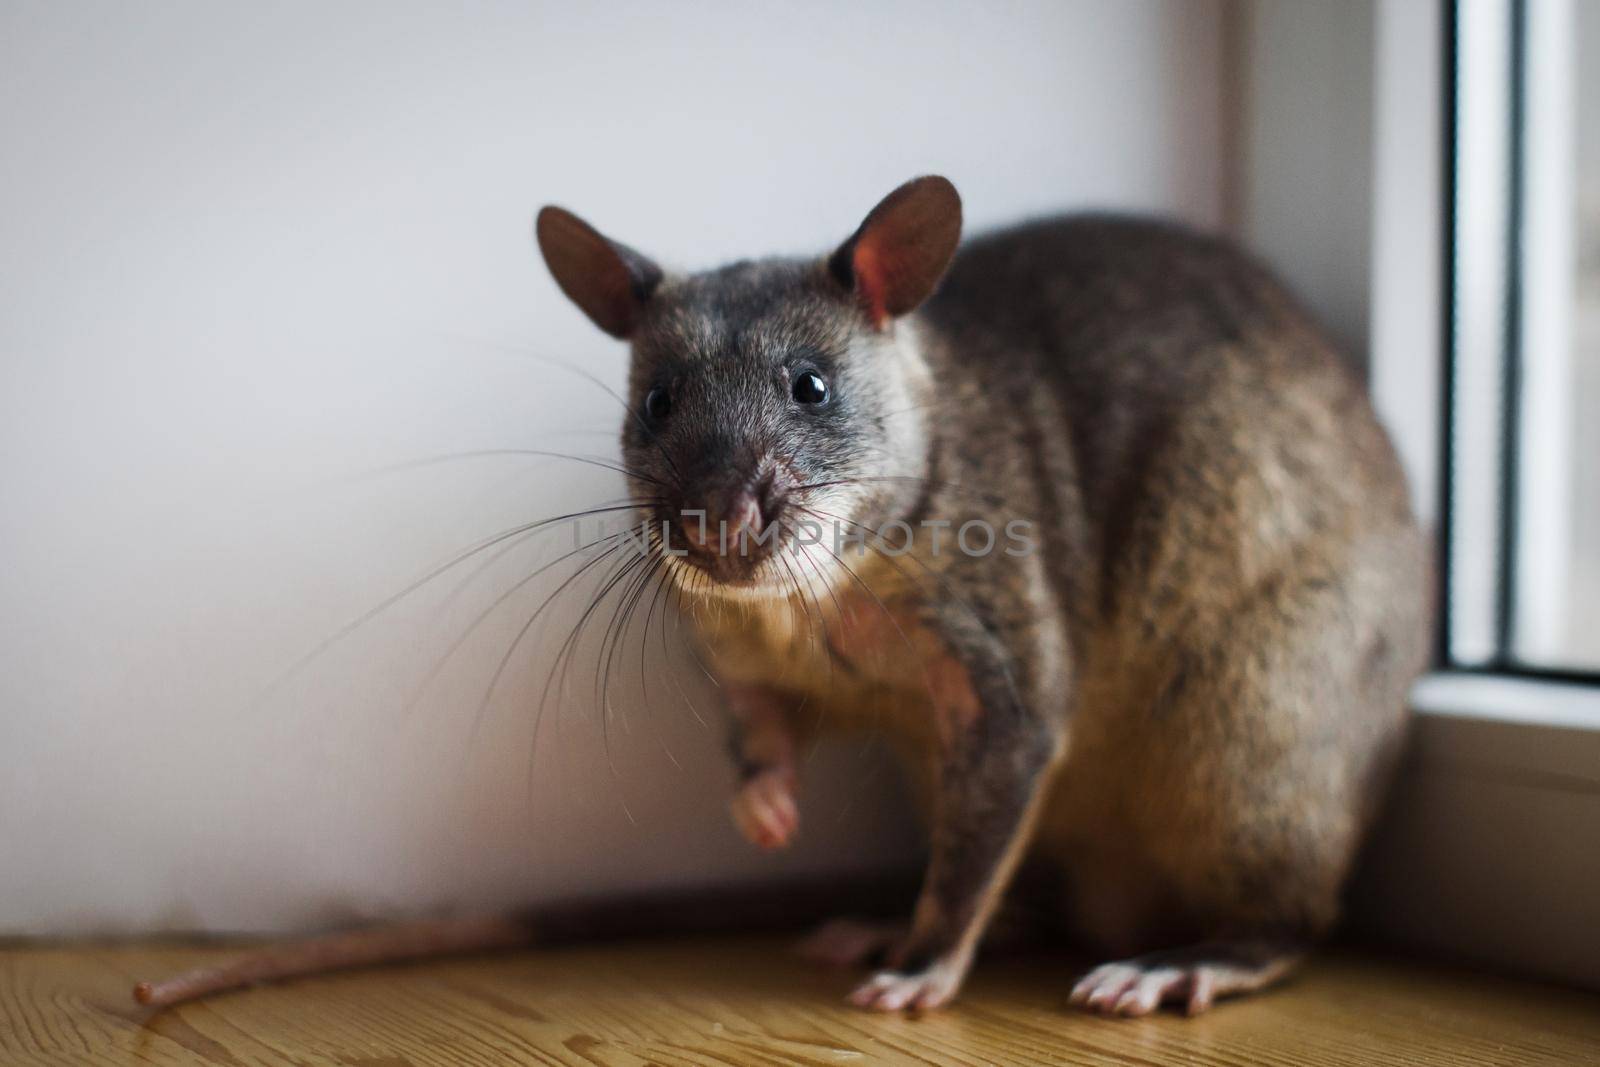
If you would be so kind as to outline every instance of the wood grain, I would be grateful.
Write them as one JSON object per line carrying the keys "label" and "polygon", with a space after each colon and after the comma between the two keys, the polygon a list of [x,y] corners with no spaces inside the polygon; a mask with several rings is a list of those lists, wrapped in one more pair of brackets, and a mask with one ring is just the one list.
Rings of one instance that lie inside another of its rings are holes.
{"label": "wood grain", "polygon": [[1300,978],[1270,994],[1225,1005],[1195,1020],[1169,1015],[1134,1021],[1097,1019],[1067,1011],[1063,1003],[1075,969],[1045,957],[985,960],[955,1008],[922,1018],[865,1015],[841,1004],[851,976],[808,968],[772,939],[697,939],[504,954],[349,973],[248,990],[154,1014],[133,1004],[129,992],[134,980],[216,960],[227,954],[218,946],[90,945],[0,948],[0,1064],[209,1064],[227,1067],[416,1067],[506,1064],[638,1065],[827,1064],[1265,1064],[1600,1064],[1600,996],[1435,967],[1347,954],[1320,956]]}

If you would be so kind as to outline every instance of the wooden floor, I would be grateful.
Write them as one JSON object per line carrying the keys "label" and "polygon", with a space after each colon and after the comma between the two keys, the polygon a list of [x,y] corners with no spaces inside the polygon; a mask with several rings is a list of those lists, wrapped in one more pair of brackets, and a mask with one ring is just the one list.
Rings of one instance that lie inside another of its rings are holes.
{"label": "wooden floor", "polygon": [[327,976],[231,994],[152,1015],[129,998],[132,981],[220,958],[221,949],[174,946],[0,947],[0,1064],[177,1064],[411,1067],[521,1063],[616,1064],[1072,1063],[1077,1064],[1600,1064],[1600,997],[1461,971],[1337,953],[1322,957],[1293,983],[1271,994],[1222,1005],[1196,1020],[1169,1014],[1137,1021],[1097,1019],[1064,1008],[1071,972],[1049,959],[984,960],[961,1001],[944,1012],[917,1018],[866,1015],[840,1003],[850,976],[809,968],[771,939],[662,942],[506,954]]}

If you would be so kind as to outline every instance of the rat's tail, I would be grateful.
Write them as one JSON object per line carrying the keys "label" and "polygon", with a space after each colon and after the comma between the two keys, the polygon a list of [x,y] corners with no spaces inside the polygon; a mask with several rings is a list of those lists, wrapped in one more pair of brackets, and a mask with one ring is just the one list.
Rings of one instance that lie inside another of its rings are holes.
{"label": "rat's tail", "polygon": [[261,948],[218,966],[197,968],[157,982],[139,982],[132,994],[138,1003],[160,1008],[231,989],[307,974],[452,954],[491,950],[527,944],[534,940],[532,924],[508,918],[471,918],[416,921],[361,929]]}
{"label": "rat's tail", "polygon": [[724,888],[663,893],[552,905],[527,918],[471,917],[392,923],[257,948],[217,966],[197,968],[157,982],[139,982],[132,994],[138,1003],[159,1008],[250,985],[337,970],[532,945],[585,943],[623,937],[791,930],[840,914],[878,915],[902,909],[916,886],[901,876],[890,876],[828,883],[804,883],[777,888]]}

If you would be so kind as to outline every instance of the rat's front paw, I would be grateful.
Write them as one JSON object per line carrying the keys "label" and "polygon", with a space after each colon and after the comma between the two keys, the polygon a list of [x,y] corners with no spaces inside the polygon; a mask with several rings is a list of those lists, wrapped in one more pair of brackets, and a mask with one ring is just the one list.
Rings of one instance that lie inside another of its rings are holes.
{"label": "rat's front paw", "polygon": [[849,995],[849,1002],[863,1009],[887,1012],[903,1010],[930,1010],[943,1006],[951,1000],[959,989],[967,968],[965,963],[951,958],[939,958],[925,968],[913,972],[885,971],[878,973]]}
{"label": "rat's front paw", "polygon": [[785,847],[799,827],[799,815],[794,793],[793,774],[776,768],[758,772],[741,784],[730,805],[734,821],[747,840],[761,848],[770,850]]}

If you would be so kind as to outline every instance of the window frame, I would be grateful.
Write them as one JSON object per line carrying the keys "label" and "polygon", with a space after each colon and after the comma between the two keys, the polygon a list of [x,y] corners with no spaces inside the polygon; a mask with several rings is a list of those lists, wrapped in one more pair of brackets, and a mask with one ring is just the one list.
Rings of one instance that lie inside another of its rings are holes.
{"label": "window frame", "polygon": [[[1526,276],[1539,259],[1525,254],[1530,240],[1529,143],[1536,117],[1530,114],[1530,22],[1536,15],[1528,0],[1445,0],[1443,16],[1442,302],[1443,413],[1440,446],[1438,665],[1448,671],[1600,685],[1600,668],[1526,661],[1518,653],[1519,609],[1524,603],[1521,549],[1531,505],[1525,476],[1527,431],[1537,425],[1526,418],[1529,383],[1547,372],[1524,361],[1528,333]],[[1559,0],[1542,0],[1541,15],[1549,20]],[[1548,433],[1537,448],[1549,453]],[[1555,358],[1547,347],[1540,359]]]}
{"label": "window frame", "polygon": [[[1458,161],[1463,128],[1455,90],[1462,72],[1461,18],[1493,19],[1497,7],[1526,27],[1524,0],[1449,0],[1414,4],[1377,1],[1374,11],[1374,102],[1370,374],[1373,396],[1412,479],[1418,513],[1438,538],[1440,575],[1436,665],[1413,691],[1414,726],[1395,788],[1352,890],[1351,924],[1386,941],[1600,989],[1600,848],[1600,724],[1600,674],[1531,666],[1501,652],[1513,618],[1508,593],[1516,576],[1505,553],[1515,546],[1517,416],[1499,409],[1489,456],[1512,475],[1492,480],[1491,554],[1474,557],[1480,567],[1487,558],[1495,594],[1489,619],[1495,644],[1488,655],[1460,656],[1449,640],[1462,605],[1450,603],[1451,582],[1464,560],[1451,536],[1470,515],[1484,515],[1481,498],[1463,510],[1460,478],[1483,475],[1465,463],[1458,436],[1461,320],[1457,317],[1460,257]],[[1477,387],[1515,396],[1525,383],[1506,356],[1520,340],[1520,292],[1508,288],[1495,353]],[[1524,151],[1527,113],[1521,37],[1508,40],[1504,147]],[[1496,239],[1508,282],[1520,272],[1517,224],[1526,206],[1521,186],[1506,189],[1504,228]],[[1523,180],[1508,154],[1505,177]]]}

